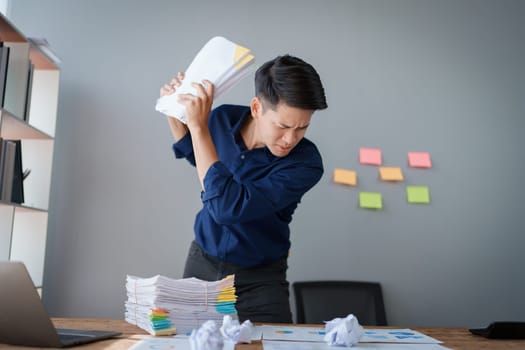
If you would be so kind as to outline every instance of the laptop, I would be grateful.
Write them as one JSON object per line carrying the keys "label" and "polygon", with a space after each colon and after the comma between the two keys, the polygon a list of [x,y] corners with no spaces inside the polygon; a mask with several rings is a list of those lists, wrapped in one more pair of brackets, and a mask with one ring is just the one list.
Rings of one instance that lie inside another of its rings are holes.
{"label": "laptop", "polygon": [[20,262],[5,262],[0,262],[0,343],[5,343],[15,345],[42,347],[52,347],[59,348],[88,343],[117,336],[122,333],[110,331],[62,329],[55,328],[45,308],[24,264]]}

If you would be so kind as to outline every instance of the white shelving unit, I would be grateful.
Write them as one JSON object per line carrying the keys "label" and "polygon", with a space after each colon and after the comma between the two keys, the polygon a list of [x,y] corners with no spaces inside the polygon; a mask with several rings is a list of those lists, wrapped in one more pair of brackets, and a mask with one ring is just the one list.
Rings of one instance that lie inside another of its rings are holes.
{"label": "white shelving unit", "polygon": [[[35,285],[41,293],[42,287],[47,233],[48,213],[58,96],[60,73],[59,67],[41,51],[37,47],[33,47],[26,37],[4,16],[0,14],[0,41],[10,49],[5,90],[4,104],[0,111],[0,137],[9,140],[21,140],[23,169],[30,169],[30,174],[24,181],[24,203],[20,204],[0,199],[0,260],[23,261],[28,269]],[[34,71],[30,83],[28,78],[31,65]]]}

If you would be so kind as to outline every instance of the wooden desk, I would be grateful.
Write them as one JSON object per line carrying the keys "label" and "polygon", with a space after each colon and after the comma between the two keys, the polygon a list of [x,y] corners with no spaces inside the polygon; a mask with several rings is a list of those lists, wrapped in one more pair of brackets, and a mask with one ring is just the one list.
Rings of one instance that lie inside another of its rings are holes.
{"label": "wooden desk", "polygon": [[[84,350],[123,350],[127,349],[142,339],[150,335],[143,330],[122,320],[94,319],[74,319],[58,318],[53,320],[56,327],[61,328],[92,329],[120,331],[123,335],[119,337],[81,346],[76,349]],[[525,340],[491,340],[472,335],[467,329],[459,328],[430,328],[408,327],[421,332],[444,342],[442,345],[451,349],[466,350],[492,350],[525,349]],[[236,350],[262,350],[262,343],[258,341],[251,344],[240,344],[236,346]],[[0,349],[7,350],[36,349],[30,348],[0,344]]]}

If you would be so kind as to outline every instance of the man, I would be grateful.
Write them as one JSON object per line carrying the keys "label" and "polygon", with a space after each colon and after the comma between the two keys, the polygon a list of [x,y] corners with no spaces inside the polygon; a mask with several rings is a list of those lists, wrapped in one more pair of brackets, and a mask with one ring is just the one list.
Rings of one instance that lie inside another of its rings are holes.
{"label": "man", "polygon": [[[292,323],[289,301],[289,284],[286,279],[287,259],[290,246],[289,227],[294,212],[303,195],[319,181],[323,172],[322,159],[315,145],[304,137],[314,111],[327,108],[324,90],[318,74],[311,65],[296,57],[284,54],[264,64],[255,73],[256,95],[248,106],[223,105],[211,111],[214,87],[209,81],[193,83],[198,95],[186,94],[180,96],[178,101],[186,107],[187,126],[175,118],[167,117],[175,142],[173,146],[176,158],[185,158],[196,167],[202,189],[201,198],[204,206],[197,215],[194,228],[196,240],[191,244],[183,276],[212,281],[234,273],[237,298],[236,306],[240,321]],[[173,93],[185,75],[179,73],[177,77],[161,88],[161,96]]]}

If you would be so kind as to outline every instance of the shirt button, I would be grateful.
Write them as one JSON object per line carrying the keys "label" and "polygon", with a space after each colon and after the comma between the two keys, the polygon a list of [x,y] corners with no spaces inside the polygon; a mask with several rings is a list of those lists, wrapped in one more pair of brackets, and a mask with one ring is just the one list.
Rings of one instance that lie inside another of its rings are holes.
{"label": "shirt button", "polygon": [[241,159],[245,159],[245,155],[241,155],[240,157]]}

